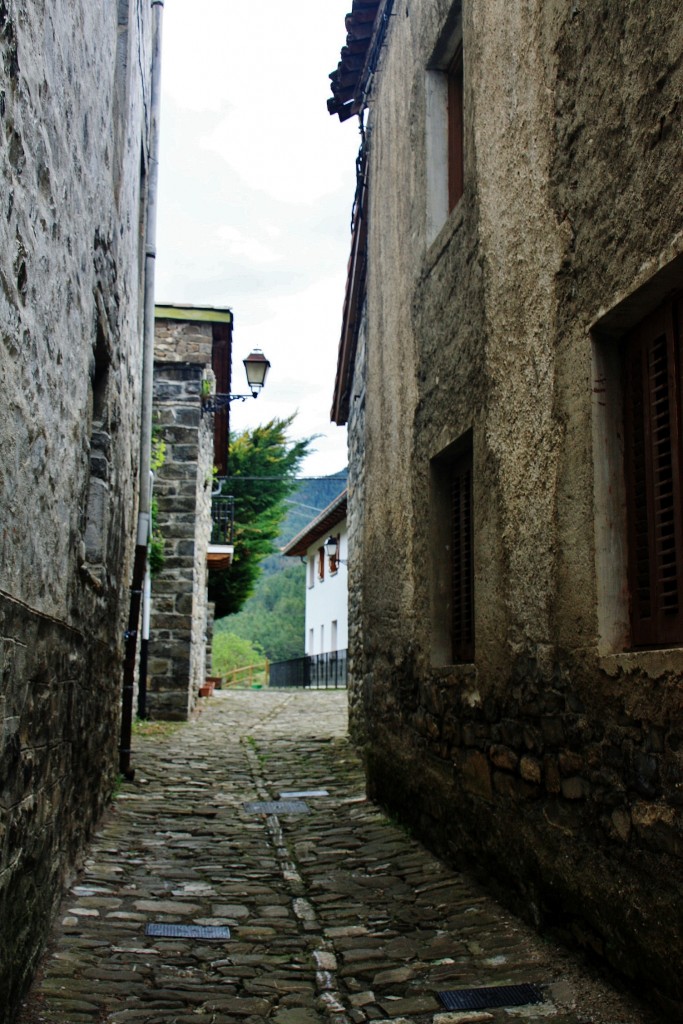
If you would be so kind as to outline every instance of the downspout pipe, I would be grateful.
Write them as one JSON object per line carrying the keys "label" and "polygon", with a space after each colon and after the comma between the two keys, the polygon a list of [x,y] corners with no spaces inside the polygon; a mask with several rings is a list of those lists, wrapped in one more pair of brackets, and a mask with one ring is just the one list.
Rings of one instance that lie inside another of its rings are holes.
{"label": "downspout pipe", "polygon": [[148,187],[145,244],[143,359],[141,416],[138,522],[128,625],[125,637],[125,649],[119,765],[120,774],[130,780],[135,776],[131,766],[131,745],[136,655],[139,623],[151,522],[151,490],[150,486],[153,394],[156,231],[158,199],[159,138],[161,55],[161,40],[164,0],[152,0],[152,57],[148,165],[147,183]]}
{"label": "downspout pipe", "polygon": [[[143,720],[147,718],[147,680],[148,658],[151,612],[152,585],[149,558],[146,559],[142,601],[142,630],[139,651],[138,689],[137,710],[138,717]],[[150,471],[150,495],[153,495],[154,473]],[[152,522],[150,518],[150,539],[152,534]]]}

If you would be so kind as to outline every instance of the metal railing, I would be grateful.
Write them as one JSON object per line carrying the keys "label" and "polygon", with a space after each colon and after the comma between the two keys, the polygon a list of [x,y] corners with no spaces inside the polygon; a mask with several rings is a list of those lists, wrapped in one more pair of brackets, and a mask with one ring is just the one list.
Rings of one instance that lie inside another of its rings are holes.
{"label": "metal railing", "polygon": [[347,650],[343,649],[337,651],[271,663],[269,670],[269,686],[277,688],[315,688],[320,689],[335,688],[347,688]]}
{"label": "metal railing", "polygon": [[234,532],[234,497],[230,495],[221,495],[212,497],[211,514],[212,521],[211,544],[232,544]]}

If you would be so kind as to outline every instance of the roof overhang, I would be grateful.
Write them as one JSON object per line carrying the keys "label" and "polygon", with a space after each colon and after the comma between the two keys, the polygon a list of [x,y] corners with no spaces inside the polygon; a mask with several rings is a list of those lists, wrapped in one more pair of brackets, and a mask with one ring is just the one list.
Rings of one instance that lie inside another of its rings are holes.
{"label": "roof overhang", "polygon": [[369,80],[377,44],[378,29],[383,19],[377,16],[394,0],[353,0],[352,9],[346,16],[345,24],[347,32],[346,44],[341,51],[341,58],[336,70],[330,73],[332,96],[327,102],[328,110],[331,115],[337,114],[341,122],[363,111],[366,98],[366,84]]}
{"label": "roof overhang", "polygon": [[220,544],[209,544],[207,551],[207,567],[213,571],[220,571],[228,569],[232,564],[234,553],[234,545]]}
{"label": "roof overhang", "polygon": [[282,554],[288,556],[305,556],[309,548],[321,538],[330,533],[332,529],[345,519],[347,514],[347,491],[346,489],[331,503],[281,550]]}

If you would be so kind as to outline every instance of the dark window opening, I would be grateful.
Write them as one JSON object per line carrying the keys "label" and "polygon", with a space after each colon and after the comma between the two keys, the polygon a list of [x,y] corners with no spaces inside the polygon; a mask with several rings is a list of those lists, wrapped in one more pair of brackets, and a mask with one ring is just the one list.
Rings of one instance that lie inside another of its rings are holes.
{"label": "dark window opening", "polygon": [[453,464],[451,484],[451,582],[452,604],[452,641],[454,661],[472,661],[474,656],[474,601],[473,544],[472,455],[470,450]]}
{"label": "dark window opening", "polygon": [[626,338],[624,395],[625,467],[628,525],[628,557],[632,642],[634,646],[652,646],[683,642],[683,538],[681,490],[681,350],[682,302],[678,299],[666,303],[642,321]]}
{"label": "dark window opening", "polygon": [[92,378],[93,423],[101,427],[107,418],[108,387],[110,362],[108,349],[102,324],[98,322],[97,327],[96,342],[94,350],[94,363]]}
{"label": "dark window opening", "polygon": [[[231,389],[232,327],[231,323],[213,323],[212,328],[212,369],[215,376],[217,394],[229,394]],[[228,456],[230,423],[229,416],[229,404],[217,410],[214,415],[214,464],[217,470],[217,476],[222,477],[228,475]]]}
{"label": "dark window opening", "polygon": [[473,482],[473,459],[472,436],[470,432],[431,461],[431,499],[430,536],[432,571],[431,584],[432,662],[438,666],[473,661],[475,646]]}

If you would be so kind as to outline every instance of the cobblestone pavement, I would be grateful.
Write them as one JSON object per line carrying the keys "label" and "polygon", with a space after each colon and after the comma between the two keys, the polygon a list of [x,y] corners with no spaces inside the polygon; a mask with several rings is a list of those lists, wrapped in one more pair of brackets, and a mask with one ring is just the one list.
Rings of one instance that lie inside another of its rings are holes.
{"label": "cobblestone pavement", "polygon": [[[164,737],[135,738],[136,782],[125,784],[93,842],[88,859],[60,911],[40,973],[20,1016],[20,1023],[207,1024],[359,1024],[376,1021],[434,1024],[546,1021],[553,1024],[651,1024],[659,1018],[595,977],[555,946],[540,939],[464,877],[446,868],[364,798],[361,767],[346,738],[345,692],[262,691],[216,692],[197,720]],[[436,995],[440,990],[538,983],[546,999],[540,1005],[446,1013]],[[145,927],[149,922],[230,928],[230,938],[217,940],[147,936]],[[292,790],[328,791],[304,797],[309,813],[255,814],[244,802],[271,801]]]}

